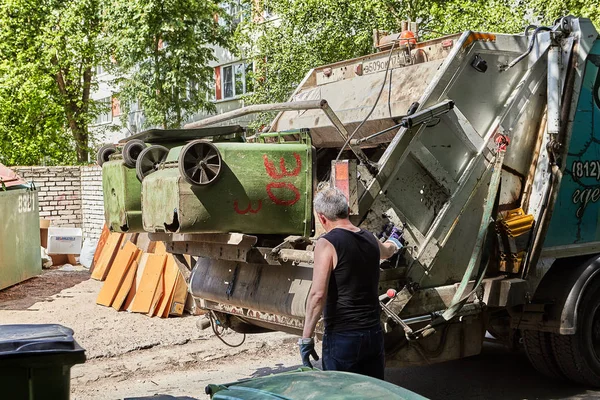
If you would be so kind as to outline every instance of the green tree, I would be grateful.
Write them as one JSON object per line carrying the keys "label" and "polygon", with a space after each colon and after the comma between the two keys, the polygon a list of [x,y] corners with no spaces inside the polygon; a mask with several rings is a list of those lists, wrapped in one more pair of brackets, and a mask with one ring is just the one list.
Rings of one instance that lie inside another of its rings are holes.
{"label": "green tree", "polygon": [[533,0],[528,3],[533,10],[535,18],[545,24],[551,25],[557,18],[568,15],[590,18],[598,30],[600,27],[600,0],[594,0],[582,1],[580,0]]}
{"label": "green tree", "polygon": [[510,0],[451,0],[449,1],[431,2],[429,14],[423,22],[422,27],[426,38],[436,37],[442,34],[452,34],[468,30],[475,31],[503,33],[520,33],[528,23],[525,17],[529,8],[528,1]]}
{"label": "green tree", "polygon": [[107,42],[115,62],[109,65],[119,78],[116,82],[123,112],[128,113],[134,103],[139,102],[146,118],[146,126],[180,127],[190,115],[201,110],[213,110],[214,106],[206,94],[212,91],[213,70],[207,65],[214,57],[212,45],[227,46],[229,31],[226,25],[218,23],[218,17],[223,13],[218,0],[175,0],[167,2],[150,0],[113,1],[107,9]]}
{"label": "green tree", "polygon": [[0,102],[9,106],[0,113],[0,132],[3,136],[4,148],[13,144],[22,146],[23,155],[9,157],[9,161],[33,163],[45,160],[49,162],[67,162],[74,159],[68,152],[74,147],[77,161],[81,163],[88,161],[89,123],[93,115],[94,109],[90,96],[93,83],[93,68],[102,57],[98,40],[102,28],[98,0],[3,0],[0,4],[0,69],[4,72],[0,89]]}
{"label": "green tree", "polygon": [[[235,38],[242,57],[254,59],[256,63],[255,76],[257,83],[254,93],[248,97],[248,103],[264,103],[285,101],[310,69],[317,66],[365,55],[373,52],[373,29],[399,32],[401,20],[419,21],[421,35],[426,38],[434,37],[467,29],[476,30],[489,30],[501,32],[516,32],[524,27],[522,3],[511,0],[387,0],[383,1],[363,0],[262,0],[258,2],[258,9],[266,6],[272,14],[277,16],[276,20],[266,23],[255,18],[238,27]],[[269,119],[264,115],[258,122],[263,123]]]}
{"label": "green tree", "polygon": [[18,69],[10,69],[0,63],[0,162],[9,165],[62,164],[71,164],[75,162],[76,158],[71,137],[65,129],[64,116],[64,111],[59,104],[54,80],[46,76],[28,77],[25,72]]}

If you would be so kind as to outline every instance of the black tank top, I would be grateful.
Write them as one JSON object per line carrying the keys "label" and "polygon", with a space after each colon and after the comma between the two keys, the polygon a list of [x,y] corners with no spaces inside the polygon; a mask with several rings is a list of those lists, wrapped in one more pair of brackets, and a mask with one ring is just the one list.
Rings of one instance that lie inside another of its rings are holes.
{"label": "black tank top", "polygon": [[336,228],[321,237],[332,243],[337,255],[337,264],[332,272],[329,282],[326,304],[323,312],[325,329],[330,332],[363,329],[375,327],[380,324],[380,313],[378,296],[380,252],[377,240],[370,232],[363,230],[355,232],[340,228]]}

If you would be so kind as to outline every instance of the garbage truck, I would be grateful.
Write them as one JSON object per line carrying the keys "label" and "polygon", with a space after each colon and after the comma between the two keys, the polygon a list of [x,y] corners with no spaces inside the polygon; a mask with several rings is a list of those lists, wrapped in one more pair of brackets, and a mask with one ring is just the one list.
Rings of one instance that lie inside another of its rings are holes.
{"label": "garbage truck", "polygon": [[[546,375],[600,387],[600,39],[588,18],[563,17],[552,26],[530,26],[520,35],[468,32],[425,41],[403,33],[376,36],[376,53],[311,69],[286,103],[253,105],[188,124],[183,130],[150,130],[100,149],[107,223],[114,232],[149,232],[151,239],[164,241],[169,253],[194,257],[188,288],[218,333],[226,327],[245,334],[279,331],[301,334],[311,282],[314,242],[323,231],[314,217],[311,200],[321,185],[337,186],[348,198],[351,221],[385,241],[392,226],[402,230],[404,247],[395,257],[381,264],[380,286],[381,320],[385,335],[386,364],[393,367],[441,362],[479,354],[486,336],[514,348],[523,346],[533,366]],[[231,122],[244,114],[276,112],[271,124],[251,136]]]}

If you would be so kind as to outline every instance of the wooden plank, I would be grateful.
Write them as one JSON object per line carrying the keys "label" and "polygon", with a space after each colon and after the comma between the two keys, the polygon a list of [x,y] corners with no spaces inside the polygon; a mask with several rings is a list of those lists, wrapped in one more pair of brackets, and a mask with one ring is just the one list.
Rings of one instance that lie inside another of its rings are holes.
{"label": "wooden plank", "polygon": [[149,238],[148,233],[140,233],[137,238],[137,242],[136,243],[139,248],[145,253],[153,253],[155,248],[156,242],[151,241]]}
{"label": "wooden plank", "polygon": [[138,260],[138,267],[136,271],[136,275],[133,277],[131,289],[130,290],[122,307],[122,308],[127,310],[127,311],[131,312],[131,305],[134,299],[137,292],[137,288],[139,287],[139,283],[143,274],[148,258],[148,253],[140,253]]}
{"label": "wooden plank", "polygon": [[156,243],[155,245],[154,254],[161,255],[166,255],[167,253],[165,244],[161,241],[157,242],[154,243]]}
{"label": "wooden plank", "polygon": [[138,239],[139,233],[128,233],[126,234],[125,235],[125,239],[126,241],[130,241],[131,243],[136,244]]}
{"label": "wooden plank", "polygon": [[107,241],[91,276],[94,279],[103,281],[106,277],[110,268],[110,266],[114,259],[120,246],[121,242],[123,238],[123,235],[119,233],[111,233]]}
{"label": "wooden plank", "polygon": [[160,302],[164,296],[165,289],[164,284],[164,267],[163,269],[163,273],[160,275],[158,284],[151,303],[150,309],[148,313],[148,316],[152,317],[158,309],[158,306]]}
{"label": "wooden plank", "polygon": [[134,244],[128,241],[120,251],[117,254],[113,262],[105,282],[98,295],[96,303],[107,307],[111,306],[134,259],[138,250]]}
{"label": "wooden plank", "polygon": [[133,284],[135,280],[136,272],[138,268],[138,260],[134,259],[132,262],[130,267],[127,272],[119,290],[116,295],[111,306],[116,310],[119,311],[124,308],[124,304],[132,288]]}
{"label": "wooden plank", "polygon": [[183,313],[187,297],[187,284],[183,276],[179,272],[176,285],[173,296],[173,300],[170,308],[169,315],[181,316]]}
{"label": "wooden plank", "polygon": [[90,268],[90,273],[93,273],[96,264],[110,235],[110,232],[106,224],[104,224],[98,243],[95,251],[91,267]]}
{"label": "wooden plank", "polygon": [[155,293],[157,290],[160,277],[163,273],[166,260],[166,255],[161,255],[149,254],[140,283],[130,308],[131,312],[149,313]]}
{"label": "wooden plank", "polygon": [[173,255],[167,255],[167,261],[165,266],[164,281],[164,294],[158,306],[156,314],[157,315],[164,318],[168,317],[178,274],[179,274],[179,269],[176,264]]}

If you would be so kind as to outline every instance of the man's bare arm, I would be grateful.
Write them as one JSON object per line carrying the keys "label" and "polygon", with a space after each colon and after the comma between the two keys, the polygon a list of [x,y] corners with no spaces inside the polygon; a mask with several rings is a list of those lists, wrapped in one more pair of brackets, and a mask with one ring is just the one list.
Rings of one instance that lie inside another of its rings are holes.
{"label": "man's bare arm", "polygon": [[327,295],[328,284],[333,267],[335,252],[333,245],[325,239],[322,238],[317,241],[314,252],[314,256],[313,277],[311,289],[307,300],[306,309],[306,314],[302,338],[309,338],[313,336],[316,325],[324,308]]}
{"label": "man's bare arm", "polygon": [[389,241],[382,243],[378,241],[380,252],[380,258],[383,259],[387,259],[391,257],[399,250],[397,246],[393,243]]}

